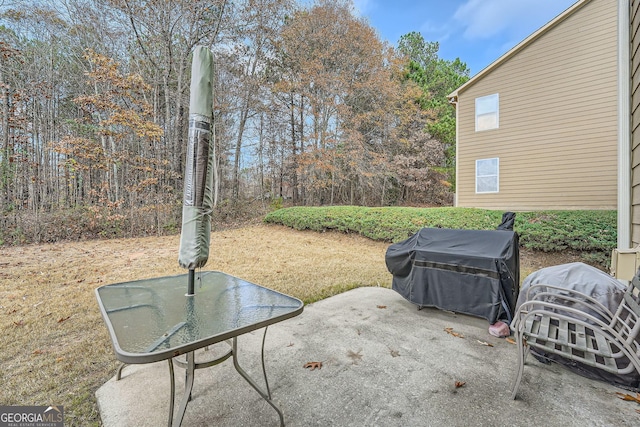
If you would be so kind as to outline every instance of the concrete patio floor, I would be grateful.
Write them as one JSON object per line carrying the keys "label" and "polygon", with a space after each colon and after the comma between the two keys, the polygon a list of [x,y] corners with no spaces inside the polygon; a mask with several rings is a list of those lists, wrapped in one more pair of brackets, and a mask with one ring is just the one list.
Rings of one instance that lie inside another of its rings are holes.
{"label": "concrete patio floor", "polygon": [[[640,426],[640,405],[619,399],[615,393],[624,390],[579,376],[555,364],[545,365],[529,356],[517,400],[509,399],[516,363],[516,345],[488,334],[488,323],[483,319],[432,309],[419,310],[392,290],[384,288],[359,288],[307,306],[301,315],[270,327],[267,334],[265,362],[273,399],[283,412],[286,425],[292,427],[325,426],[573,426]],[[230,359],[217,366],[196,371],[193,399],[188,406],[182,426],[279,426],[278,414],[238,375]],[[109,380],[96,393],[104,427],[155,426],[167,425],[169,393],[168,364],[162,363],[126,366],[121,381]],[[261,384],[260,353],[262,330],[239,337],[240,364]],[[176,367],[176,408],[182,393],[184,371]],[[303,367],[306,363],[322,361],[322,369],[310,370]],[[464,338],[446,332],[449,327]],[[464,386],[456,387],[456,382],[464,382]]]}

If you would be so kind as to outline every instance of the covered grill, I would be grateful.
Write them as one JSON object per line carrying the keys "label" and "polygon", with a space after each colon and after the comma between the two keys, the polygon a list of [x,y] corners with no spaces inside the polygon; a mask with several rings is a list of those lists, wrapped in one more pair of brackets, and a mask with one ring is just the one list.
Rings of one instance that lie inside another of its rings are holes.
{"label": "covered grill", "polygon": [[408,239],[390,246],[387,250],[385,259],[388,270],[393,274],[392,288],[409,301],[421,307],[429,306],[484,318],[492,325],[499,320],[511,322],[518,295],[519,283],[519,253],[518,236],[514,231],[504,230],[467,230],[436,228],[423,228]]}

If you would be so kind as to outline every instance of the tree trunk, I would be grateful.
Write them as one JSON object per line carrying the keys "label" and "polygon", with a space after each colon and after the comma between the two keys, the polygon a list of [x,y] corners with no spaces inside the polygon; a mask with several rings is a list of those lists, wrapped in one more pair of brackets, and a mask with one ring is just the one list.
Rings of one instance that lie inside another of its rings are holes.
{"label": "tree trunk", "polygon": [[220,150],[218,150],[218,142],[216,134],[216,128],[217,118],[215,114],[213,114],[212,119],[212,124],[211,128],[212,132],[210,136],[212,142],[214,162],[213,163],[213,177],[214,181],[213,186],[213,208],[215,209],[218,204],[220,187],[219,170],[219,164],[220,160],[218,154]]}
{"label": "tree trunk", "polygon": [[12,156],[12,152],[10,144],[9,131],[9,123],[10,89],[10,85],[4,81],[4,76],[1,67],[0,70],[0,87],[2,87],[2,98],[3,102],[2,109],[2,136],[3,152],[2,163],[0,166],[0,176],[3,193],[2,198],[3,202],[1,207],[3,212],[9,206],[10,200],[10,163]]}
{"label": "tree trunk", "polygon": [[239,172],[241,152],[242,142],[244,132],[248,115],[249,106],[248,103],[248,94],[243,103],[244,104],[241,112],[236,141],[234,155],[233,179],[232,192],[232,196],[234,200],[237,200],[239,196],[239,189],[240,183]]}
{"label": "tree trunk", "polygon": [[260,115],[259,129],[258,148],[258,157],[259,179],[259,190],[260,192],[259,197],[262,203],[263,210],[265,208],[265,200],[264,193],[265,195],[264,180],[264,160],[263,156],[264,146],[264,115],[262,112]]}
{"label": "tree trunk", "polygon": [[[303,156],[305,147],[304,146],[304,121],[305,123],[304,116],[304,96],[301,96],[300,105],[300,130],[299,134],[300,148],[300,156]],[[306,173],[302,171],[300,175],[301,180],[300,193],[300,203],[304,205],[306,204],[305,185],[305,181]]]}
{"label": "tree trunk", "polygon": [[292,155],[291,180],[291,184],[293,192],[292,197],[294,205],[298,202],[298,191],[297,187],[298,183],[297,176],[297,146],[296,142],[295,121],[295,110],[294,95],[290,94],[290,121],[291,133]]}

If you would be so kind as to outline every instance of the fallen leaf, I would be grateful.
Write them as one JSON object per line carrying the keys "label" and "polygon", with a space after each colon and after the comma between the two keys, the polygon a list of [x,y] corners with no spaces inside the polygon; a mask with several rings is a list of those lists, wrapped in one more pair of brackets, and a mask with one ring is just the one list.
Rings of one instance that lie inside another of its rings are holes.
{"label": "fallen leaf", "polygon": [[493,345],[487,342],[482,341],[478,340],[476,340],[479,344],[490,347],[493,347]]}
{"label": "fallen leaf", "polygon": [[45,353],[42,350],[38,349],[34,351],[31,353],[34,355],[39,355]]}
{"label": "fallen leaf", "polygon": [[66,316],[68,317],[64,317],[57,320],[59,321],[56,322],[61,323],[69,319],[72,316]]}
{"label": "fallen leaf", "polygon": [[506,340],[506,341],[510,343],[515,345],[516,343],[517,342],[513,339],[508,337],[504,339]]}
{"label": "fallen leaf", "polygon": [[385,309],[388,307],[385,305],[377,305],[377,308],[381,309]]}
{"label": "fallen leaf", "polygon": [[618,392],[616,392],[616,396],[617,394],[620,399],[627,401],[632,401],[637,403],[640,404],[640,393],[638,393],[634,396],[629,394]]}
{"label": "fallen leaf", "polygon": [[129,255],[129,260],[132,260],[140,258],[144,256],[145,254],[145,252],[138,252]]}
{"label": "fallen leaf", "polygon": [[19,321],[16,322],[16,321],[13,322],[15,326],[23,326],[24,324],[23,320],[19,320]]}
{"label": "fallen leaf", "polygon": [[322,362],[308,362],[302,367],[305,368],[310,368],[312,371],[316,369],[321,369],[322,367]]}
{"label": "fallen leaf", "polygon": [[464,338],[464,335],[460,333],[453,331],[453,328],[449,327],[444,329],[447,333],[453,336],[460,338]]}
{"label": "fallen leaf", "polygon": [[455,381],[454,386],[455,384],[455,388],[459,388],[465,385],[467,383],[465,382],[459,381]]}
{"label": "fallen leaf", "polygon": [[347,354],[354,362],[355,363],[356,363],[362,359],[362,354],[361,356],[360,351],[356,352],[349,350]]}

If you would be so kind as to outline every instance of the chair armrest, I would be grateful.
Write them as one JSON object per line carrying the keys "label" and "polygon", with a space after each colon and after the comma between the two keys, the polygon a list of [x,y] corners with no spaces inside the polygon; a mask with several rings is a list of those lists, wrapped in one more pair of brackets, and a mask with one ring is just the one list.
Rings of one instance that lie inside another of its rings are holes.
{"label": "chair armrest", "polygon": [[[599,319],[593,316],[570,307],[560,307],[566,311],[583,317],[588,321],[584,321],[568,315],[549,310],[558,308],[553,304],[541,301],[533,301],[525,307],[529,311],[522,311],[518,310],[511,326],[515,333],[521,335],[526,341],[528,335],[525,329],[528,317],[542,316],[576,325],[580,325],[591,330],[595,336],[602,336],[606,341],[614,344],[618,351],[625,355],[636,371],[640,373],[640,345],[635,341],[635,337],[631,337],[626,339],[617,331]],[[570,356],[564,352],[554,352],[569,357],[575,360],[581,359],[574,356],[573,352]],[[527,344],[537,347],[532,341]],[[543,346],[541,348],[550,350]]]}
{"label": "chair armrest", "polygon": [[[579,305],[594,311],[607,321],[611,321],[613,319],[614,315],[609,309],[600,302],[589,295],[573,290],[551,285],[541,284],[536,284],[529,287],[526,294],[527,302],[532,301],[543,301],[542,298],[547,297],[562,301],[569,302]],[[531,295],[531,290],[544,289],[535,294]],[[550,290],[556,291],[558,292],[550,292]]]}
{"label": "chair armrest", "polygon": [[[528,301],[521,306],[517,313],[511,326],[515,333],[517,342],[525,347],[530,346],[594,367],[622,375],[635,371],[640,373],[640,347],[633,337],[626,338],[613,328],[596,317],[575,308],[560,306],[544,301]],[[586,335],[579,339],[577,334],[574,340],[570,337],[573,333]],[[531,327],[537,323],[540,329]],[[562,310],[566,313],[557,313],[557,309]],[[628,361],[621,359],[624,355]],[[550,324],[556,326],[551,329]],[[625,361],[620,365],[618,361]],[[574,318],[579,315],[581,319]]]}
{"label": "chair armrest", "polygon": [[[521,322],[532,315],[539,315],[561,320],[565,320],[570,323],[578,324],[594,330],[594,333],[602,332],[605,335],[609,335],[612,340],[616,342],[621,346],[626,346],[626,340],[622,335],[608,324],[594,316],[581,310],[544,301],[534,301],[536,300],[523,303],[514,317],[514,325],[521,333],[522,329]],[[581,317],[577,318],[554,310],[560,310]]]}

